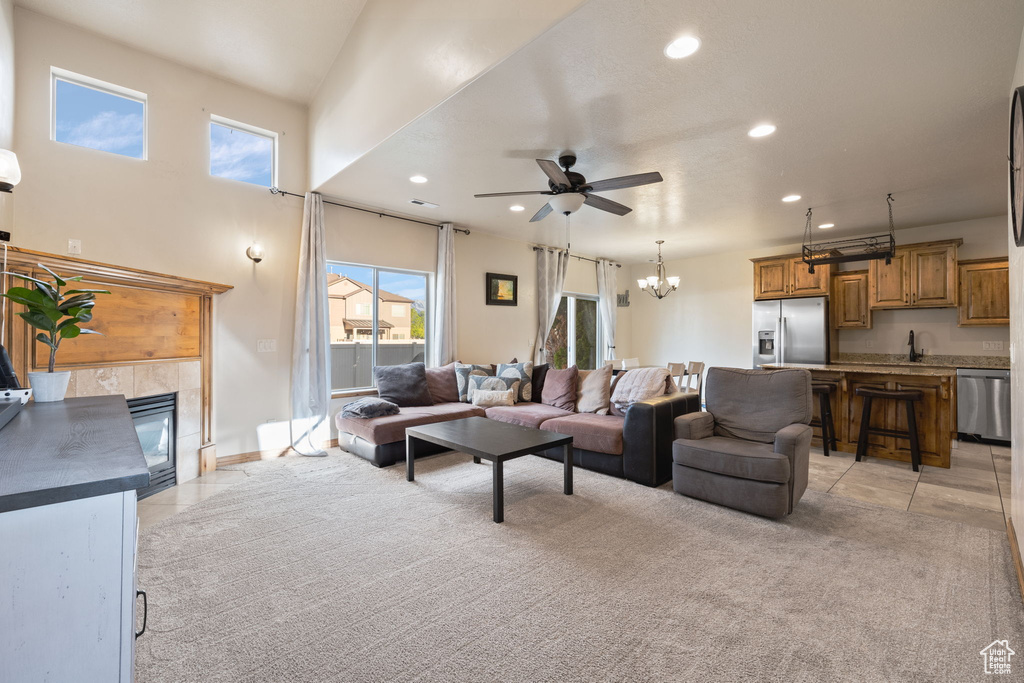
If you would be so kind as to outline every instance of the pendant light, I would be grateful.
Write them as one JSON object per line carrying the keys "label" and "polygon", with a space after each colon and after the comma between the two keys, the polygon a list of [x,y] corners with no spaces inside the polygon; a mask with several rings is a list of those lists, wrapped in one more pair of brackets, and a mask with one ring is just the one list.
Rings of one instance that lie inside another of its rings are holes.
{"label": "pendant light", "polygon": [[640,289],[647,292],[651,295],[660,300],[677,289],[680,283],[680,278],[675,276],[667,278],[661,251],[661,246],[665,240],[659,240],[655,242],[658,246],[658,255],[656,263],[656,273],[644,279],[638,279],[637,282]]}

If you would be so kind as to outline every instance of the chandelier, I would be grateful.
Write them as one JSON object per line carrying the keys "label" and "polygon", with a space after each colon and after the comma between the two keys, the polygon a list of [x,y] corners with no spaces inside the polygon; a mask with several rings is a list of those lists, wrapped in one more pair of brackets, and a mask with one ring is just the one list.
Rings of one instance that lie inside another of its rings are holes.
{"label": "chandelier", "polygon": [[661,248],[665,240],[659,240],[655,242],[658,246],[658,255],[656,263],[656,273],[644,279],[638,279],[637,282],[640,289],[647,292],[651,295],[660,300],[679,287],[680,277],[666,277]]}

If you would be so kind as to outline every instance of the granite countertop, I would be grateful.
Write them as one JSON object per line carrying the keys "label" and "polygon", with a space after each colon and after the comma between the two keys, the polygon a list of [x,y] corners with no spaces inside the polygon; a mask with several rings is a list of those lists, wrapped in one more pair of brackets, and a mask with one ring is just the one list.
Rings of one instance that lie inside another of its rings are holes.
{"label": "granite countertop", "polygon": [[803,369],[836,372],[874,374],[885,374],[911,376],[928,376],[951,377],[956,375],[956,368],[954,367],[928,365],[920,363],[902,365],[842,363],[822,364],[777,363],[761,365],[765,369],[802,368]]}
{"label": "granite countertop", "polygon": [[0,432],[0,513],[27,508],[143,488],[149,484],[149,471],[124,396],[102,396],[70,399],[52,403],[29,403]]}
{"label": "granite countertop", "polygon": [[[986,356],[925,354],[922,360],[911,367],[924,366],[954,368],[991,369],[1010,369],[1010,356]],[[905,366],[910,365],[906,354],[852,353],[840,353],[837,362],[844,364],[873,365],[894,365]]]}

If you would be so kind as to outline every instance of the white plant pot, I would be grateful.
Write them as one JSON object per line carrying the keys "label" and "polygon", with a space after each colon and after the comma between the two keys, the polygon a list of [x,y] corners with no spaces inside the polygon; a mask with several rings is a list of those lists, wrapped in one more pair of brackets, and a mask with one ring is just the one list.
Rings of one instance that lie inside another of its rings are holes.
{"label": "white plant pot", "polygon": [[71,375],[70,371],[52,372],[29,372],[28,376],[30,385],[33,391],[33,398],[35,402],[53,402],[62,401],[66,394]]}

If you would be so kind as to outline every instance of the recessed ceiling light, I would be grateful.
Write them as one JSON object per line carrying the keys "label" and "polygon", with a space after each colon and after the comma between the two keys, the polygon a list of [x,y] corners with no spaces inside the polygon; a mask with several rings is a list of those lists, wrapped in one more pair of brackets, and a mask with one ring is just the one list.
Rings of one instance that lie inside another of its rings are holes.
{"label": "recessed ceiling light", "polygon": [[776,131],[776,126],[769,124],[759,124],[747,132],[750,137],[762,137],[767,136]]}
{"label": "recessed ceiling light", "polygon": [[427,183],[427,178],[421,175],[415,175],[409,178],[410,181],[416,183]]}
{"label": "recessed ceiling light", "polygon": [[510,210],[514,212],[520,212],[524,210],[524,206],[520,205],[512,205],[511,207],[510,205]]}
{"label": "recessed ceiling light", "polygon": [[821,229],[827,229],[832,228],[834,227],[834,223],[827,223],[817,226]]}
{"label": "recessed ceiling light", "polygon": [[695,53],[700,48],[700,41],[696,37],[690,36],[683,36],[672,41],[665,49],[666,56],[673,59],[679,59],[687,57]]}
{"label": "recessed ceiling light", "polygon": [[782,198],[782,201],[787,202],[793,202],[798,200],[801,199],[801,196],[796,194],[791,194],[793,195],[789,195]]}

